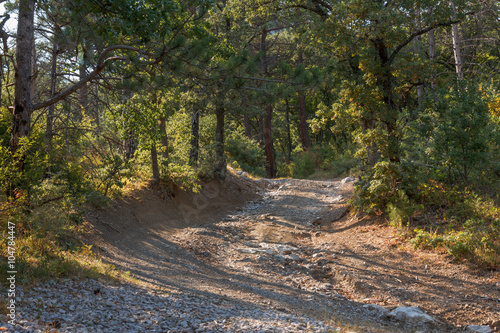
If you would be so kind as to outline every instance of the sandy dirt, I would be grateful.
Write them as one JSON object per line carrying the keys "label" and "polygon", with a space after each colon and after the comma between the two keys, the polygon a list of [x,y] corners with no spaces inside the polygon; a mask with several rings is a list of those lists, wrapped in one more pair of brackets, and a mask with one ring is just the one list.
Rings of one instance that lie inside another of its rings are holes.
{"label": "sandy dirt", "polygon": [[[224,183],[206,183],[199,194],[177,191],[172,194],[158,189],[142,188],[115,202],[109,208],[94,211],[87,216],[88,238],[104,259],[127,271],[141,283],[154,288],[212,294],[241,303],[250,303],[292,313],[303,313],[337,324],[347,332],[409,332],[413,331],[460,332],[467,325],[488,325],[500,332],[500,272],[473,269],[465,263],[455,263],[445,254],[415,250],[401,242],[391,227],[377,219],[361,218],[349,211],[347,201],[352,194],[353,182],[284,179],[271,181],[263,180],[255,182],[244,177],[231,176]],[[391,310],[399,306],[417,306],[437,321],[424,327],[375,313],[367,304],[375,304]]]}

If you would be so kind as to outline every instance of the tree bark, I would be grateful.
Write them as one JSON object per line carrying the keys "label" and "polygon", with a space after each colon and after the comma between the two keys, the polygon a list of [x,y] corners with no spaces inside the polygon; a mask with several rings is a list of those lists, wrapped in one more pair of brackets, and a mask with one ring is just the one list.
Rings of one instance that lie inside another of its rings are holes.
{"label": "tree bark", "polygon": [[397,127],[397,120],[399,109],[394,100],[393,83],[393,75],[390,66],[390,59],[387,46],[384,40],[378,38],[373,40],[372,41],[377,51],[380,62],[381,70],[380,76],[377,81],[382,93],[385,110],[381,120],[385,125],[385,129],[388,135],[387,150],[386,149],[387,156],[391,162],[400,163],[400,145]]}
{"label": "tree bark", "polygon": [[[424,94],[424,90],[423,81],[421,77],[419,77],[419,79],[417,83],[417,102],[419,107],[423,104]],[[414,53],[418,56],[420,56],[422,52],[422,36],[418,34],[413,41],[414,45]],[[417,31],[421,30],[420,13],[420,9],[417,9],[417,13],[416,28]]]}
{"label": "tree bark", "polygon": [[257,140],[259,143],[260,147],[264,147],[264,117],[261,115],[259,115],[258,120],[258,127]]}
{"label": "tree bark", "polygon": [[224,153],[224,136],[225,108],[221,105],[222,101],[218,101],[215,112],[216,114],[216,123],[215,144],[216,142],[215,151],[216,160],[215,171],[215,175],[216,179],[223,180],[226,178],[227,172],[227,165]]}
{"label": "tree bark", "polygon": [[245,134],[247,138],[251,140],[252,138],[252,133],[251,128],[250,119],[247,113],[244,114],[244,120],[243,118],[244,124]]}
{"label": "tree bark", "polygon": [[[31,122],[31,114],[33,109],[32,100],[32,88],[31,84],[33,59],[32,58],[32,53],[34,45],[34,0],[20,0],[19,6],[18,23],[17,48],[16,54],[17,66],[15,76],[15,91],[14,112],[12,121],[10,142],[9,147],[11,152],[15,153],[19,147],[19,140],[24,137],[29,137]],[[23,158],[19,162],[19,167],[22,171],[23,165]]]}
{"label": "tree bark", "polygon": [[272,105],[266,105],[265,127],[265,145],[266,163],[266,167],[267,177],[272,179],[276,177],[276,171],[274,153],[273,141],[272,132]]}
{"label": "tree bark", "polygon": [[[307,114],[305,97],[304,92],[298,91],[299,118],[299,132],[301,140],[302,145],[305,150],[310,150],[311,145],[308,128],[307,119]],[[300,50],[298,59],[298,63],[303,64],[302,53]]]}
{"label": "tree bark", "polygon": [[[435,31],[434,29],[430,31],[429,32],[429,59],[432,63],[433,66],[436,58],[435,48],[436,49],[435,35]],[[434,69],[431,72],[431,89],[434,91],[436,87],[436,73]]]}
{"label": "tree bark", "polygon": [[[46,126],[47,154],[48,152],[48,165],[46,174],[47,178],[51,176],[52,157],[53,137],[53,123],[55,115],[55,104],[53,104],[48,107],[48,112]],[[51,69],[50,92],[50,96],[52,97],[56,94],[57,72],[57,59],[59,51],[59,47],[57,43],[54,38],[53,45],[51,63]]]}
{"label": "tree bark", "polygon": [[197,109],[197,111],[193,112],[192,116],[191,129],[191,148],[189,156],[189,165],[194,166],[198,165],[199,151],[199,119],[200,113]]}
{"label": "tree bark", "polygon": [[305,97],[303,92],[298,92],[299,115],[299,131],[301,139],[301,142],[305,150],[309,150],[311,146],[308,128],[307,119],[307,114]]}
{"label": "tree bark", "polygon": [[[462,57],[461,53],[460,44],[460,39],[459,35],[458,24],[453,24],[451,25],[452,29],[452,37],[454,54],[455,66],[458,79],[459,80],[464,80],[463,67]],[[450,0],[450,5],[452,8],[454,14],[453,15],[455,18],[456,14],[456,10],[453,2],[451,1]]]}
{"label": "tree bark", "polygon": [[[80,116],[77,118],[81,119],[84,113],[86,113],[88,108],[88,99],[89,91],[88,84],[84,83],[81,87],[79,91],[80,97],[80,112],[78,116]],[[82,62],[80,65],[79,70],[80,80],[82,80],[87,76],[88,56],[87,51],[84,46],[82,49],[83,56],[82,54]]]}
{"label": "tree bark", "polygon": [[[379,152],[378,149],[376,142],[372,142],[365,146],[367,157],[366,166],[368,170],[371,170],[379,160],[380,158]],[[361,122],[361,127],[362,131],[366,133],[367,132],[374,129],[374,120],[372,119],[368,119],[364,117],[362,117]]]}
{"label": "tree bark", "polygon": [[[264,106],[265,111],[264,124],[264,147],[266,158],[266,170],[268,178],[275,178],[276,174],[274,152],[272,132],[272,105],[268,103]],[[261,71],[263,75],[266,75],[268,71],[267,62],[267,43],[266,39],[268,34],[268,29],[264,28],[261,33],[260,47],[262,54]]]}
{"label": "tree bark", "polygon": [[287,146],[286,144],[287,149],[285,157],[286,160],[286,164],[289,164],[291,161],[292,142],[291,138],[290,121],[290,120],[289,116],[290,112],[288,100],[285,100],[285,106],[286,104],[285,113],[285,120],[287,139]]}
{"label": "tree bark", "polygon": [[162,151],[162,155],[165,161],[163,163],[168,169],[169,149],[169,142],[166,130],[166,118],[167,117],[163,116],[160,119],[159,124],[161,137]]}
{"label": "tree bark", "polygon": [[158,158],[156,144],[153,144],[151,148],[151,155],[152,169],[152,173],[153,177],[152,182],[153,185],[159,185],[160,183],[160,174],[158,162]]}

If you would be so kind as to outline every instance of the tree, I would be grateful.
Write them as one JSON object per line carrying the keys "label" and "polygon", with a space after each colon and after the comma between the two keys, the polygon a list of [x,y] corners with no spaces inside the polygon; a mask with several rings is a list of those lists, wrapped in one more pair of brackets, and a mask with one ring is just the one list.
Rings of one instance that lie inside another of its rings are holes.
{"label": "tree", "polygon": [[[21,0],[19,4],[19,11],[17,41],[15,85],[15,93],[14,110],[11,130],[10,149],[12,153],[15,153],[19,147],[19,142],[21,138],[29,136],[31,124],[31,114],[33,110],[32,97],[32,71],[34,42],[34,15],[35,7],[34,0]],[[19,167],[22,171],[23,165],[22,159],[19,163]]]}

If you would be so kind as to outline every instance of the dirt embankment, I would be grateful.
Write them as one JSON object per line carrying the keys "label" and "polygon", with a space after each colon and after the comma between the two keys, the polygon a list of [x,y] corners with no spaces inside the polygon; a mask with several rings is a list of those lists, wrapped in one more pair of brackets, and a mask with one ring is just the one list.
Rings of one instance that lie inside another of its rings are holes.
{"label": "dirt embankment", "polygon": [[[435,322],[426,326],[428,331],[460,331],[465,325],[488,325],[494,329],[500,329],[500,280],[498,272],[474,271],[462,264],[454,263],[445,255],[414,250],[400,243],[389,226],[366,218],[360,219],[348,212],[347,201],[352,193],[352,183],[334,181],[284,180],[254,182],[245,178],[231,176],[225,183],[206,183],[197,195],[179,191],[170,196],[160,190],[139,189],[126,198],[115,202],[110,208],[94,212],[87,217],[91,241],[99,248],[103,258],[128,271],[142,283],[158,288],[217,294],[235,302],[250,303],[291,312],[307,313],[324,320],[338,323],[352,331],[395,332],[411,331],[418,328],[407,322],[399,322],[386,312],[401,306],[416,306],[435,318]],[[366,305],[379,305],[384,309]]]}

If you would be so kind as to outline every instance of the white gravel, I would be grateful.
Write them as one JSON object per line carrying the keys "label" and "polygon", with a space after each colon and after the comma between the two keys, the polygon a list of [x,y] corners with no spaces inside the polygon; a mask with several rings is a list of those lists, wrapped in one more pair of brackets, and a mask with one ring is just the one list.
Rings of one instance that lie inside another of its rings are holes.
{"label": "white gravel", "polygon": [[272,309],[265,309],[231,300],[212,294],[195,294],[188,291],[156,291],[127,284],[114,285],[94,280],[75,280],[63,279],[42,284],[23,292],[22,288],[17,289],[17,302],[16,325],[12,326],[5,322],[0,321],[0,327],[4,326],[11,332],[158,332],[334,332],[338,329],[322,322],[300,315],[291,314]]}

